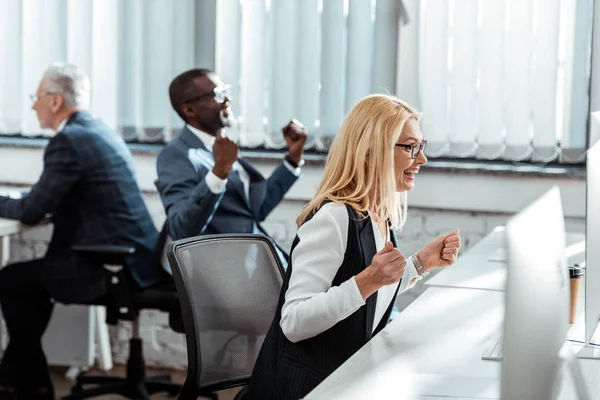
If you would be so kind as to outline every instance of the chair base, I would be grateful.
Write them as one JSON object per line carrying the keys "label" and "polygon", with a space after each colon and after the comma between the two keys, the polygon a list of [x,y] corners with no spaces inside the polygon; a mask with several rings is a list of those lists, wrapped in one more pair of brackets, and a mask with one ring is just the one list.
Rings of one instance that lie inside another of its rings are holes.
{"label": "chair base", "polygon": [[[78,379],[76,384],[72,387],[71,394],[61,398],[61,400],[72,400],[87,399],[109,394],[116,394],[130,399],[151,400],[150,395],[161,392],[165,392],[172,396],[176,396],[181,388],[181,385],[170,382],[170,377],[166,376],[160,376],[150,377],[141,382],[134,382],[126,378],[91,376],[83,376]],[[98,386],[88,389],[84,389],[82,385],[94,384]]]}
{"label": "chair base", "polygon": [[[109,394],[117,394],[130,399],[150,400],[150,395],[161,392],[166,392],[172,396],[176,396],[181,389],[181,385],[172,383],[169,375],[161,375],[147,378],[145,375],[145,363],[143,358],[142,343],[141,339],[133,337],[130,341],[130,351],[128,360],[126,377],[88,376],[84,374],[78,376],[75,384],[71,390],[71,394],[64,397],[60,400],[70,400],[87,399]],[[99,385],[89,389],[84,389],[84,385]]]}

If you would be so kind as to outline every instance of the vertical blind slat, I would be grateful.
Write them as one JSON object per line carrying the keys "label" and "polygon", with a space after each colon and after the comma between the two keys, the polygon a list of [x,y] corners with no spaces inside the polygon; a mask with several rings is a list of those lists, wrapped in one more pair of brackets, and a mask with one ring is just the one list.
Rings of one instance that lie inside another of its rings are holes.
{"label": "vertical blind slat", "polygon": [[[180,0],[172,2],[172,19],[169,24],[170,41],[171,47],[170,56],[171,60],[169,64],[170,72],[170,78],[169,83],[177,75],[194,66],[194,48],[195,38],[194,34],[195,16],[195,0]],[[169,115],[165,129],[165,141],[169,140],[177,134],[183,125],[183,122],[172,108],[169,101],[166,106],[165,112]],[[168,87],[165,87],[165,93],[168,101]]]}
{"label": "vertical blind slat", "polygon": [[242,3],[242,24],[241,57],[240,102],[243,115],[243,124],[240,135],[240,144],[252,147],[262,144],[264,139],[264,133],[263,116],[265,112],[264,101],[265,97],[263,80],[264,66],[263,56],[264,48],[263,26],[265,19],[263,0],[249,0]]}
{"label": "vertical blind slat", "polygon": [[[23,43],[28,44],[22,47],[22,93],[35,93],[39,82],[46,67],[57,60],[65,59],[66,51],[64,44],[59,42],[65,38],[57,27],[65,26],[66,10],[66,4],[61,1],[49,0],[23,0]],[[34,113],[29,111],[31,104],[30,98],[22,98],[23,115],[22,131],[24,135],[40,134],[39,123]],[[61,4],[65,6],[63,10]],[[48,130],[44,133],[49,134]]]}
{"label": "vertical blind slat", "polygon": [[449,8],[447,0],[423,0],[421,12],[422,27],[421,34],[422,41],[421,50],[421,107],[424,115],[422,124],[422,128],[429,141],[428,154],[436,156],[444,154],[448,139],[447,97],[448,79],[448,14]]}
{"label": "vertical blind slat", "polygon": [[395,83],[396,77],[396,65],[398,46],[398,36],[401,14],[401,2],[397,0],[377,0],[376,5],[374,35],[373,50],[373,59],[374,61],[372,69],[371,85],[373,93],[396,93]]}
{"label": "vertical blind slat", "polygon": [[22,90],[21,85],[22,78],[21,41],[22,21],[20,0],[7,0],[3,5],[3,11],[0,15],[0,59],[5,61],[0,62],[0,133],[16,133],[21,131],[21,123],[24,112],[28,112],[25,108],[25,103],[30,107],[30,101]]}
{"label": "vertical blind slat", "polygon": [[478,157],[484,159],[492,159],[498,157],[503,149],[505,106],[504,100],[506,77],[504,52],[505,48],[505,1],[495,1],[479,0],[481,20],[480,27],[478,34],[479,38],[478,50],[480,55],[479,63],[480,79],[478,109],[478,116],[477,137],[479,146]]}
{"label": "vertical blind slat", "polygon": [[67,9],[67,62],[73,63],[81,68],[89,75],[91,68],[91,46],[90,46],[92,35],[91,25],[92,21],[92,0],[68,0]]}
{"label": "vertical blind slat", "polygon": [[453,40],[452,69],[450,84],[451,99],[449,117],[449,136],[451,143],[451,155],[466,157],[472,155],[476,149],[475,145],[476,135],[476,119],[472,117],[476,115],[476,82],[477,74],[476,67],[477,55],[476,51],[477,23],[477,0],[460,0],[460,7],[454,7],[452,33]]}
{"label": "vertical blind slat", "polygon": [[281,135],[281,129],[294,115],[294,103],[295,97],[293,93],[297,50],[295,44],[295,25],[296,19],[295,4],[294,0],[281,0],[271,3],[271,48],[268,86],[269,90],[268,107],[268,121],[267,136],[269,147],[283,147],[285,143]]}
{"label": "vertical blind slat", "polygon": [[167,89],[171,78],[169,66],[171,62],[171,58],[162,62],[155,62],[157,54],[168,54],[170,49],[169,33],[166,19],[171,13],[171,5],[167,2],[162,1],[158,2],[146,2],[146,18],[144,22],[144,59],[145,67],[143,76],[144,98],[140,103],[143,107],[143,112],[136,116],[136,126],[147,128],[137,130],[141,140],[155,141],[160,138],[162,128],[166,123],[165,107],[167,100]]}
{"label": "vertical blind slat", "polygon": [[319,114],[319,95],[320,73],[320,61],[321,57],[320,46],[320,36],[321,28],[319,10],[319,0],[307,0],[297,3],[298,22],[296,29],[297,46],[298,58],[296,62],[297,67],[295,81],[295,93],[297,97],[297,101],[295,105],[295,114],[298,119],[307,126],[308,132],[311,136],[315,136]]}
{"label": "vertical blind slat", "polygon": [[587,141],[586,137],[589,106],[589,98],[587,94],[589,86],[589,71],[588,67],[590,38],[590,0],[574,0],[573,15],[567,29],[565,66],[564,103],[564,117],[561,144],[563,151],[563,161],[570,162],[577,162],[583,159]]}
{"label": "vertical blind slat", "polygon": [[335,135],[344,115],[344,104],[345,92],[344,88],[345,76],[340,72],[345,70],[346,48],[344,4],[344,0],[323,1],[322,24],[322,37],[321,46],[322,50],[321,67],[320,119],[320,134],[325,137]]}
{"label": "vertical blind slat", "polygon": [[537,31],[535,33],[535,57],[533,69],[533,132],[534,160],[550,160],[557,155],[556,150],[556,101],[557,89],[556,85],[558,74],[558,28],[560,0],[546,0],[542,2],[538,0],[536,6]]}
{"label": "vertical blind slat", "polygon": [[372,13],[372,4],[371,0],[349,0],[348,23],[346,81],[345,86],[346,86],[345,111],[350,110],[357,101],[371,93],[371,84],[372,64],[381,61],[374,58],[372,53],[374,36]]}
{"label": "vertical blind slat", "polygon": [[[240,110],[240,85],[241,33],[241,9],[239,0],[218,0],[217,5],[216,44],[216,61],[215,70],[220,76],[224,82],[232,86],[232,93],[231,106],[237,114]],[[233,137],[235,139],[239,138],[239,133],[237,127],[228,131],[228,136]]]}
{"label": "vertical blind slat", "polygon": [[506,138],[507,150],[505,157],[509,159],[523,159],[529,156],[531,147],[531,121],[532,99],[531,91],[532,61],[533,0],[509,0],[509,18],[510,24],[508,32],[507,63]]}
{"label": "vertical blind slat", "polygon": [[420,0],[404,0],[404,8],[407,13],[408,24],[404,25],[399,28],[398,53],[397,57],[396,90],[397,96],[406,101],[414,107],[420,108],[419,83],[420,70],[419,57],[419,45],[420,41],[419,37],[420,27]]}
{"label": "vertical blind slat", "polygon": [[120,37],[119,24],[113,29],[106,29],[107,26],[114,26],[114,20],[119,21],[121,14],[121,4],[119,0],[94,0],[92,14],[92,39],[93,43],[92,54],[92,69],[90,73],[93,89],[91,95],[91,104],[95,114],[101,117],[108,126],[116,130],[119,125],[119,112],[121,105],[117,100],[119,96],[119,59]]}

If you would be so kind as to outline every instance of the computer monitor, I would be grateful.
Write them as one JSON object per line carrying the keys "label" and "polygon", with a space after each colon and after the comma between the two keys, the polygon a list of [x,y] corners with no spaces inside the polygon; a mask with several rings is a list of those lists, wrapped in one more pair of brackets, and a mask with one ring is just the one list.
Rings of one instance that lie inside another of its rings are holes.
{"label": "computer monitor", "polygon": [[600,359],[600,349],[591,346],[592,339],[600,321],[600,140],[600,110],[590,114],[590,146],[587,153],[586,198],[586,233],[585,304],[585,348],[579,352],[579,357],[583,358]]}
{"label": "computer monitor", "polygon": [[510,219],[506,226],[507,264],[507,284],[506,288],[503,355],[501,385],[501,399],[516,399],[541,400],[554,399],[558,393],[562,364],[559,353],[565,342],[568,329],[569,282],[565,251],[565,225],[560,193],[558,187],[554,187],[521,212]]}

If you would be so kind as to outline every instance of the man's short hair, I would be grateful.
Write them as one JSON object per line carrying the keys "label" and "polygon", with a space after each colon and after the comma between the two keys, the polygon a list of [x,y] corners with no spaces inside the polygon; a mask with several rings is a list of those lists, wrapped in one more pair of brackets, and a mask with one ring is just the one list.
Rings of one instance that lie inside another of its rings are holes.
{"label": "man's short hair", "polygon": [[89,108],[90,102],[90,81],[88,75],[81,69],[75,65],[64,63],[52,63],[46,70],[43,76],[48,92],[56,93],[63,96],[66,107],[84,110]]}
{"label": "man's short hair", "polygon": [[182,107],[185,101],[192,97],[193,89],[193,80],[200,77],[206,76],[214,72],[212,70],[201,68],[197,68],[186,71],[175,77],[172,81],[169,87],[169,96],[172,107],[183,120],[187,122],[186,118],[182,110]]}

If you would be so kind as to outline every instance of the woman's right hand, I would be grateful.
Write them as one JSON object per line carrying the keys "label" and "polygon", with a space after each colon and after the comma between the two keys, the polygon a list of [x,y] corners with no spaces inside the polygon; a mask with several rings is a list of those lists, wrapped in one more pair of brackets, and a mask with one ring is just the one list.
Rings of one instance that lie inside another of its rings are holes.
{"label": "woman's right hand", "polygon": [[393,247],[392,243],[388,242],[381,251],[378,252],[373,258],[371,265],[364,270],[355,277],[356,283],[364,301],[380,288],[384,286],[399,282],[403,275],[407,262],[403,254],[397,249]]}

